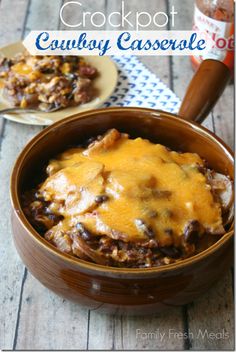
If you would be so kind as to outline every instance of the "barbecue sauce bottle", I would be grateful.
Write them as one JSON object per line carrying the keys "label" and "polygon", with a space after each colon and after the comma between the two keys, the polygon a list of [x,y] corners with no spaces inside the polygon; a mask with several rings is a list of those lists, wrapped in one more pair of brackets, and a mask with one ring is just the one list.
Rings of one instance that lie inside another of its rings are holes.
{"label": "barbecue sauce bottle", "polygon": [[202,56],[191,56],[192,65],[196,70],[202,61],[209,58],[218,60],[224,62],[230,69],[233,76],[234,64],[234,0],[196,0],[195,2],[194,19],[193,30],[204,32],[213,39],[215,45],[208,52]]}

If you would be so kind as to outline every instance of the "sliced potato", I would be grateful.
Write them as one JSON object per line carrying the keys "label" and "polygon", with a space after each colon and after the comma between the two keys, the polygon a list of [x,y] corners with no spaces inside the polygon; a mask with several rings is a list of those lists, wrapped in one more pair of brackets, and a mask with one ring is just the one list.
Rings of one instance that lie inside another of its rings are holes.
{"label": "sliced potato", "polygon": [[45,235],[45,239],[52,243],[52,244],[62,252],[67,253],[72,253],[72,242],[70,238],[63,230],[63,221],[53,227],[48,231],[47,231]]}
{"label": "sliced potato", "polygon": [[[232,222],[234,215],[234,205],[233,207],[234,199],[234,194],[232,181],[226,176],[220,173],[211,170],[207,170],[207,174],[206,175],[208,179],[208,181],[211,186],[213,193],[221,204],[223,217],[223,224],[224,226]],[[223,230],[221,229],[220,228],[217,234]]]}
{"label": "sliced potato", "polygon": [[42,185],[40,189],[40,192],[44,199],[51,202],[60,204],[60,215],[66,216],[69,215],[74,215],[82,213],[86,211],[90,211],[97,205],[96,200],[97,196],[104,194],[104,181],[102,173],[104,168],[103,164],[96,162],[89,161],[89,162],[80,163],[75,167],[67,167],[57,172],[48,178]]}
{"label": "sliced potato", "polygon": [[73,253],[80,257],[82,259],[84,258],[80,256],[86,256],[89,258],[94,262],[101,265],[108,265],[109,259],[97,251],[93,249],[78,235],[74,235],[70,237],[72,237],[73,245],[72,243]]}
{"label": "sliced potato", "polygon": [[87,149],[82,153],[87,156],[90,155],[94,154],[92,153],[97,153],[105,151],[111,148],[112,148],[116,141],[120,139],[121,138],[121,134],[115,129],[111,129],[105,134],[101,140],[97,140],[89,145]]}

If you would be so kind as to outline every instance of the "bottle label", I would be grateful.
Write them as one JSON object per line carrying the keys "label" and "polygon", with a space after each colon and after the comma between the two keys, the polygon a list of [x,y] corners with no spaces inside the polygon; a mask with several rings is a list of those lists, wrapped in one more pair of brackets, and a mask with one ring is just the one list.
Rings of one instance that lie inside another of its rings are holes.
{"label": "bottle label", "polygon": [[193,57],[199,63],[205,59],[215,59],[223,62],[227,65],[232,69],[234,60],[234,28],[233,23],[226,22],[217,20],[207,16],[199,10],[197,6],[195,6],[194,19],[194,24],[193,29],[201,32],[205,33],[207,37],[212,39],[215,45],[207,52],[203,55],[198,57]]}

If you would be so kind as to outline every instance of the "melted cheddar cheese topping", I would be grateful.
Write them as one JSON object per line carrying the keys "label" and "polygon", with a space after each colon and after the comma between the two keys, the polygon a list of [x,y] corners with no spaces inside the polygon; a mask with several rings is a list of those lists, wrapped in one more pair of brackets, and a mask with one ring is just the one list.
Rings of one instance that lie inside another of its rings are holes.
{"label": "melted cheddar cheese topping", "polygon": [[42,77],[42,73],[38,70],[34,69],[30,62],[28,64],[20,62],[15,64],[11,67],[11,69],[15,74],[28,77],[31,81],[34,81]]}
{"label": "melted cheddar cheese topping", "polygon": [[213,198],[211,188],[206,179],[199,169],[205,163],[197,154],[172,152],[162,145],[152,143],[141,138],[134,139],[128,139],[127,135],[118,135],[116,140],[105,146],[100,142],[100,147],[91,148],[73,148],[66,151],[55,160],[51,160],[47,168],[49,176],[41,186],[40,192],[44,199],[50,202],[50,209],[55,213],[62,215],[64,219],[59,225],[61,229],[67,230],[78,222],[82,222],[88,230],[98,235],[105,234],[113,238],[120,238],[127,242],[136,242],[145,241],[151,234],[163,246],[174,244],[178,245],[187,223],[192,220],[198,220],[206,231],[213,231],[222,226],[221,207]]}

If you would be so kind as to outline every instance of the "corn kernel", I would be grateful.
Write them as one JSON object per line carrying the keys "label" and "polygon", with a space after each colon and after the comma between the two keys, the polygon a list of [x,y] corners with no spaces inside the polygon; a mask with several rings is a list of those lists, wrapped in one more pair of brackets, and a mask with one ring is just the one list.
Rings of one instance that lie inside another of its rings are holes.
{"label": "corn kernel", "polygon": [[22,101],[21,99],[20,107],[22,108],[26,108],[27,106],[27,101],[25,97],[23,97]]}

